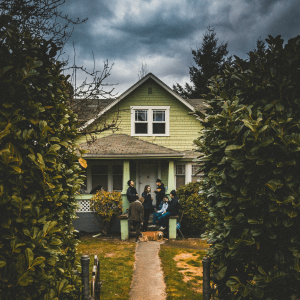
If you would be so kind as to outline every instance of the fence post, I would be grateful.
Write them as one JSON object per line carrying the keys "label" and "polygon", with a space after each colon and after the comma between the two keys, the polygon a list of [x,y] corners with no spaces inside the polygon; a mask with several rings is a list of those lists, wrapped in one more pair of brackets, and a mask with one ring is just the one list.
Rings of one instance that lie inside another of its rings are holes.
{"label": "fence post", "polygon": [[210,300],[211,298],[210,281],[210,270],[211,260],[209,257],[205,257],[202,259],[203,267],[203,300]]}
{"label": "fence post", "polygon": [[89,288],[89,264],[90,260],[89,255],[82,255],[81,259],[82,273],[81,271],[82,281],[82,286],[83,284],[82,291],[82,300],[86,300],[89,299],[90,295]]}

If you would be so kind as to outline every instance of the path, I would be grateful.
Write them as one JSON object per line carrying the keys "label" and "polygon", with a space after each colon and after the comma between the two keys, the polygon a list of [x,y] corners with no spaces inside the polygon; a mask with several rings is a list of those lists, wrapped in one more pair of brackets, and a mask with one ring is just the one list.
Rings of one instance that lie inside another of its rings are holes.
{"label": "path", "polygon": [[148,242],[138,242],[136,250],[136,257],[135,268],[132,281],[130,295],[130,300],[166,300],[166,295],[165,290],[166,288],[162,271],[160,259],[158,255],[161,243],[156,241],[150,241]]}

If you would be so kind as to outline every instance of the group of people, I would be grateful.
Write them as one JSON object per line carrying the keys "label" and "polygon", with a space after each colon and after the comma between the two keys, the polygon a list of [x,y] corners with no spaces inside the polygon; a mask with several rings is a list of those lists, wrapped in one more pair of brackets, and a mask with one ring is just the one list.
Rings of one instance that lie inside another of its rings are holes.
{"label": "group of people", "polygon": [[142,225],[142,232],[147,230],[150,215],[153,211],[153,224],[148,227],[156,227],[156,220],[158,220],[160,226],[159,230],[163,230],[166,228],[169,217],[172,216],[178,215],[179,206],[179,202],[174,189],[170,193],[170,200],[165,193],[165,188],[163,184],[160,179],[156,180],[157,189],[154,191],[156,195],[156,206],[154,209],[152,204],[153,198],[151,195],[151,189],[149,185],[145,185],[144,191],[140,198],[134,186],[134,182],[131,180],[128,181],[127,198],[130,203],[128,214],[130,220],[132,224],[136,231],[136,241],[138,241],[140,234],[140,229]]}

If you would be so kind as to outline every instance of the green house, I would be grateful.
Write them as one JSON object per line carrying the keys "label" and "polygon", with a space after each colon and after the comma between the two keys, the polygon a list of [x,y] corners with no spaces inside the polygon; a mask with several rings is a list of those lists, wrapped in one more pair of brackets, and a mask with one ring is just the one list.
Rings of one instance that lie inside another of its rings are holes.
{"label": "green house", "polygon": [[96,126],[96,120],[103,119],[108,123],[118,116],[119,120],[118,131],[113,132],[109,130],[103,132],[99,135],[94,143],[88,143],[84,137],[79,142],[81,148],[90,151],[85,155],[88,165],[86,171],[87,181],[81,195],[77,197],[81,205],[75,226],[80,230],[91,231],[93,226],[84,226],[91,219],[89,201],[92,196],[89,192],[99,184],[107,191],[116,190],[122,192],[123,212],[130,206],[126,198],[127,182],[130,178],[135,182],[135,186],[140,196],[144,190],[145,185],[149,184],[155,200],[156,179],[160,178],[165,185],[166,193],[183,185],[196,180],[200,177],[196,172],[198,167],[194,160],[196,156],[193,141],[198,138],[201,127],[199,122],[191,112],[198,110],[204,110],[205,106],[200,99],[183,99],[153,74],[149,73],[116,99],[108,99],[102,100],[100,111],[95,118],[90,119],[82,125],[84,129],[88,126]]}

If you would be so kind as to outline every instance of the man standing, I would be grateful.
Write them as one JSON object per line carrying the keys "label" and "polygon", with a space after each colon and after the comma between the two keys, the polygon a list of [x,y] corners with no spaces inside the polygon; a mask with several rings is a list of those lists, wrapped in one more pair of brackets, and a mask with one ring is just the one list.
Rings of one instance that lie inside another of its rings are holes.
{"label": "man standing", "polygon": [[179,210],[179,201],[175,190],[173,190],[170,192],[170,196],[171,198],[168,203],[168,207],[165,213],[164,213],[158,218],[159,224],[162,226],[158,229],[160,230],[164,230],[166,228],[167,222],[170,216],[178,216]]}
{"label": "man standing", "polygon": [[134,187],[134,183],[130,178],[127,183],[129,187],[128,187],[126,195],[129,202],[131,203],[138,199],[138,194],[135,188]]}
{"label": "man standing", "polygon": [[165,189],[164,184],[160,181],[162,180],[158,179],[156,180],[157,190],[155,190],[156,196],[156,209],[159,210],[159,206],[162,201],[163,201],[163,197],[165,196]]}
{"label": "man standing", "polygon": [[144,208],[142,203],[144,202],[144,198],[142,197],[140,197],[140,198],[131,203],[129,207],[128,216],[131,221],[134,228],[136,232],[136,240],[134,241],[138,242],[139,240],[140,232],[140,228],[142,224],[143,226],[144,212]]}

